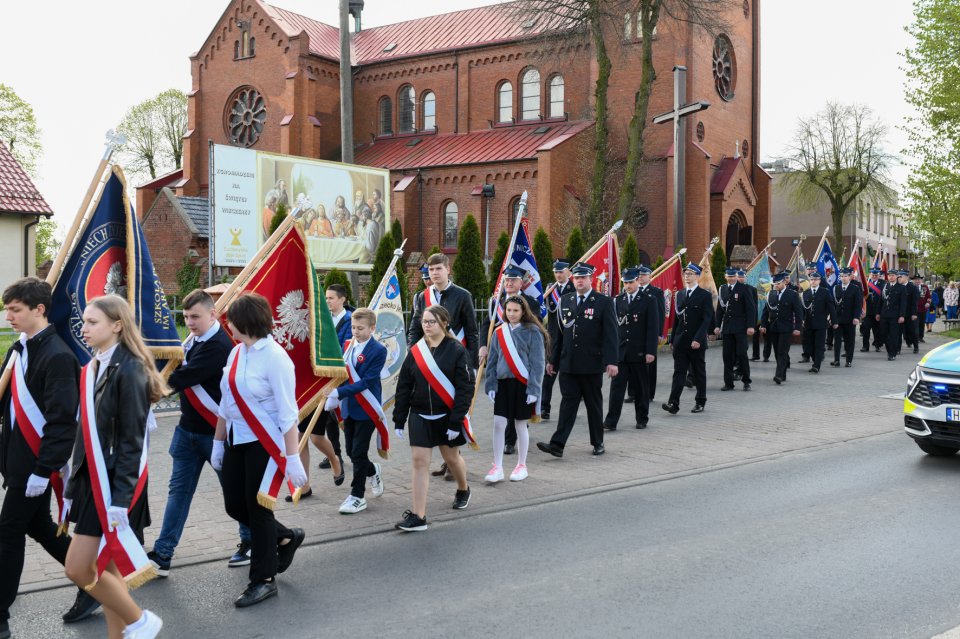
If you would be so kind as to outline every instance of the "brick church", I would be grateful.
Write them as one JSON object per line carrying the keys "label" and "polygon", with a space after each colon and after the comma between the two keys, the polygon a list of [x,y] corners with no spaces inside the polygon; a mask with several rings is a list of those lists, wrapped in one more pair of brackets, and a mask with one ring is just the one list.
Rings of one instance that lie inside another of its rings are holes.
{"label": "brick church", "polygon": [[[534,225],[547,229],[558,252],[587,202],[594,136],[594,83],[598,73],[590,40],[583,32],[550,24],[544,19],[519,20],[500,4],[366,29],[357,14],[350,47],[353,74],[355,163],[389,169],[391,178],[391,215],[400,219],[411,251],[424,251],[436,244],[455,258],[457,232],[467,214],[475,215],[484,237],[488,216],[491,252],[501,231],[510,228],[521,192],[528,191],[528,212]],[[339,28],[256,0],[232,0],[191,62],[192,77],[182,169],[139,188],[138,205],[162,281],[171,289],[183,255],[207,256],[208,141],[319,159],[340,160]],[[649,116],[673,109],[673,65],[688,68],[686,102],[707,100],[712,106],[681,121],[687,132],[684,241],[693,257],[716,235],[727,250],[738,244],[765,246],[770,234],[770,177],[759,165],[759,0],[742,0],[726,12],[727,31],[713,38],[694,26],[662,18],[653,42],[657,78],[649,106]],[[670,124],[648,124],[644,140],[644,160],[637,183],[635,234],[645,261],[673,253],[673,130]],[[625,158],[626,137],[640,75],[641,43],[637,15],[626,15],[604,38],[613,66],[608,99],[611,158],[615,166]],[[484,184],[495,185],[495,197],[482,197]]]}

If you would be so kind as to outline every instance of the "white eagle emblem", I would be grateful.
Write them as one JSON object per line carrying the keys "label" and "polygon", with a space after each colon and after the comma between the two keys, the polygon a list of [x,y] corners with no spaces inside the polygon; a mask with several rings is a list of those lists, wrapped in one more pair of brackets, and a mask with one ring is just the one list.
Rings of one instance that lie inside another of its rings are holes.
{"label": "white eagle emblem", "polygon": [[122,266],[120,262],[113,262],[109,268],[104,286],[104,294],[116,294],[122,297],[126,297],[127,293],[127,287],[125,281],[125,275]]}
{"label": "white eagle emblem", "polygon": [[304,293],[300,290],[294,290],[284,294],[276,308],[276,320],[273,332],[274,339],[288,351],[294,348],[293,341],[303,342],[307,339],[309,330],[308,317],[308,311],[306,307]]}

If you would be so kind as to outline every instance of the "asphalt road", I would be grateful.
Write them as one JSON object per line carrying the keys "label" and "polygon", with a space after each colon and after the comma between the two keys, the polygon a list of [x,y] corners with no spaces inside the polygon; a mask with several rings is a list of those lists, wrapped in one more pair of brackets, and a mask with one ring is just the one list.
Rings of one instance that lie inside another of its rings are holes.
{"label": "asphalt road", "polygon": [[[960,458],[926,458],[902,433],[877,436],[739,466],[432,525],[426,533],[405,534],[388,532],[303,548],[289,571],[280,578],[280,597],[242,612],[233,608],[232,599],[243,588],[247,571],[213,563],[175,569],[168,580],[156,580],[135,593],[137,600],[164,617],[166,637],[421,637],[759,637],[928,638],[960,624],[960,593],[956,578],[960,513],[955,505]],[[63,627],[57,615],[73,600],[71,589],[22,594],[13,610],[14,637],[99,637],[105,632],[102,616],[75,626]]]}

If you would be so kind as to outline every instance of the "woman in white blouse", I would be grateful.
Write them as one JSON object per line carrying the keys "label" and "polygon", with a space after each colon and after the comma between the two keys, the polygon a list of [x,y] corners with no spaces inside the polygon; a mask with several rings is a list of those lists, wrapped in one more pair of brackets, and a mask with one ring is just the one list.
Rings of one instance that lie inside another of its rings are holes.
{"label": "woman in white blouse", "polygon": [[240,296],[227,310],[228,327],[239,343],[230,354],[221,384],[222,396],[211,461],[215,469],[221,470],[226,511],[233,518],[251,529],[250,583],[235,601],[237,607],[251,606],[277,594],[275,575],[288,569],[305,534],[301,528],[289,529],[276,521],[273,511],[277,494],[285,479],[298,488],[306,484],[306,474],[298,455],[297,429],[298,409],[296,402],[294,365],[284,350],[272,337],[273,320],[270,305],[263,296],[252,293]]}

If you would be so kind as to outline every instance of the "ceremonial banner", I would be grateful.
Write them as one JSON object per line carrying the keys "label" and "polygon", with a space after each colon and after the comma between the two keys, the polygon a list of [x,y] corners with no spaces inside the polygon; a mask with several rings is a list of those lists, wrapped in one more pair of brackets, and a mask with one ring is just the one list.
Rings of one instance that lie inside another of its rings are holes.
{"label": "ceremonial banner", "polygon": [[398,374],[408,351],[403,314],[403,302],[394,262],[384,277],[386,283],[370,302],[370,309],[377,314],[377,323],[374,336],[387,350],[387,358],[381,374],[382,391],[381,396],[381,403],[385,410],[394,403]]}
{"label": "ceremonial banner", "polygon": [[849,261],[848,267],[853,269],[853,278],[860,284],[862,293],[862,302],[863,312],[866,313],[866,305],[868,294],[868,280],[861,258],[855,250]]}
{"label": "ceremonial banner", "polygon": [[698,286],[710,292],[712,297],[712,302],[715,307],[718,297],[718,293],[715,281],[712,272],[709,256],[705,256],[700,265],[702,268],[702,272],[698,279]]}
{"label": "ceremonial banner", "polygon": [[887,270],[886,260],[883,258],[882,243],[878,244],[878,245],[874,262],[872,268],[879,268],[885,274]]}
{"label": "ceremonial banner", "polygon": [[839,268],[828,241],[825,240],[816,262],[816,266],[818,271],[824,279],[825,285],[832,287],[838,280],[838,276]]}
{"label": "ceremonial banner", "polygon": [[680,259],[675,259],[672,263],[651,279],[651,284],[663,290],[665,305],[665,317],[661,335],[661,343],[665,343],[675,321],[676,316],[675,301],[677,292],[684,287],[682,276],[682,267]]}
{"label": "ceremonial banner", "polygon": [[142,229],[130,204],[122,169],[114,166],[91,216],[79,228],[76,241],[54,286],[49,318],[59,334],[83,364],[93,355],[81,337],[83,311],[90,300],[108,294],[116,294],[127,299],[133,310],[145,343],[158,360],[180,360],[183,354],[182,346],[161,285],[156,275]]}
{"label": "ceremonial banner", "polygon": [[[544,301],[543,288],[536,262],[529,240],[528,225],[530,219],[523,215],[518,226],[512,250],[508,255],[506,266],[511,265],[518,266],[526,271],[526,275],[523,280],[521,292],[531,296],[539,302],[539,308],[530,309],[541,318],[546,316],[547,310]],[[494,290],[502,291],[503,268],[502,267]],[[503,319],[503,310],[500,305],[498,294],[497,299],[496,313],[502,323]]]}
{"label": "ceremonial banner", "polygon": [[619,244],[616,235],[608,232],[602,241],[582,258],[579,262],[588,263],[594,267],[593,286],[597,292],[613,297],[619,294],[620,286]]}
{"label": "ceremonial banner", "polygon": [[746,273],[745,278],[745,282],[753,287],[757,290],[758,300],[757,299],[758,318],[762,316],[762,312],[766,305],[768,294],[772,287],[772,280],[770,271],[768,255],[765,251],[762,256],[758,260]]}

